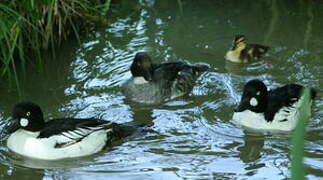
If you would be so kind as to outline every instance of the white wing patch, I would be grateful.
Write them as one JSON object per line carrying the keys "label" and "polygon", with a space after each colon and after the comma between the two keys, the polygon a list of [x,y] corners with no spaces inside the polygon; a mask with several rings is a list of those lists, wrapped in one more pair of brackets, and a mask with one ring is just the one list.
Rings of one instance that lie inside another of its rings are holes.
{"label": "white wing patch", "polygon": [[281,108],[275,115],[273,121],[276,122],[294,121],[297,121],[295,120],[296,118],[297,109],[296,107],[298,103],[296,103],[298,102],[294,103],[290,106]]}
{"label": "white wing patch", "polygon": [[98,131],[105,131],[106,133],[111,132],[112,132],[112,129],[110,128],[106,129],[105,127],[112,124],[113,123],[108,123],[110,124],[105,124],[101,126],[93,127],[81,127],[74,130],[69,131],[61,133],[61,134],[50,137],[51,140],[52,138],[55,142],[54,148],[63,148],[69,146],[78,142],[82,141],[82,139],[86,137],[92,133]]}

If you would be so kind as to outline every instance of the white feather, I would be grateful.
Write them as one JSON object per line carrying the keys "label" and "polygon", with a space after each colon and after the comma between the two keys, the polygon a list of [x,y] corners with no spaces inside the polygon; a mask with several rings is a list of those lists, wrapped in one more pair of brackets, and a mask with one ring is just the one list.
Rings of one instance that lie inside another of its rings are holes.
{"label": "white feather", "polygon": [[258,104],[258,102],[256,98],[252,97],[250,100],[250,102],[249,102],[251,106],[257,106]]}
{"label": "white feather", "polygon": [[20,120],[20,124],[23,128],[24,127],[28,126],[29,122],[28,119],[24,118],[21,118]]}
{"label": "white feather", "polygon": [[[84,128],[78,128],[78,130],[65,132],[61,134],[52,136],[47,138],[37,138],[40,132],[32,132],[21,129],[18,130],[9,136],[7,143],[8,148],[17,153],[22,155],[40,159],[51,160],[76,157],[89,155],[97,152],[101,150],[105,145],[107,141],[107,132],[113,131],[110,129],[101,129],[97,128],[86,129]],[[65,143],[69,144],[60,148],[55,148],[56,143]],[[74,141],[79,138],[84,138],[80,141]]]}
{"label": "white feather", "polygon": [[147,79],[146,81],[144,77],[134,77],[133,82],[134,80],[134,84],[144,84],[148,83]]}

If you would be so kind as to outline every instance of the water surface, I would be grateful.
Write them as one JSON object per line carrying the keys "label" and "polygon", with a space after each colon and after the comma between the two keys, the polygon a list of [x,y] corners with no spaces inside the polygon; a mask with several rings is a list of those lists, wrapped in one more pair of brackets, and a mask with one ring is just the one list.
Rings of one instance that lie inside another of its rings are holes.
{"label": "water surface", "polygon": [[[323,20],[323,3],[319,1],[280,1],[276,0],[244,1],[223,0],[217,1],[208,0],[200,1],[188,0],[182,1],[160,0],[144,1],[123,0],[113,5],[109,15],[111,24],[85,35],[81,39],[81,45],[72,40],[59,48],[55,59],[45,59],[41,72],[37,72],[33,63],[27,64],[26,73],[21,75],[19,83],[21,88],[19,92],[14,88],[14,83],[4,80],[0,81],[0,128],[1,132],[0,157],[0,179],[143,179],[209,179],[213,178],[226,179],[285,179],[290,177],[290,133],[260,133],[247,131],[231,123],[232,112],[239,100],[243,86],[249,79],[258,78],[262,80],[271,88],[288,83],[298,83],[315,88],[321,92],[323,80]],[[111,149],[106,149],[96,155],[75,159],[50,162],[36,160],[18,156],[10,152],[5,145],[6,134],[4,130],[8,123],[11,110],[14,104],[22,100],[31,100],[42,106],[46,119],[57,117],[95,117],[119,123],[150,124],[154,131],[140,133],[126,139]],[[146,106],[127,101],[120,91],[120,87],[131,75],[128,70],[135,53],[141,51],[148,51],[156,61],[163,62],[181,60],[193,62],[207,62],[212,68],[200,77],[191,94],[160,105]],[[306,128],[305,166],[307,179],[323,178],[323,130],[322,126],[323,112],[323,98],[320,94],[314,104],[313,115]],[[245,34],[249,41],[270,46],[270,50],[264,61],[248,64],[243,66],[226,63],[223,57],[236,33]]]}

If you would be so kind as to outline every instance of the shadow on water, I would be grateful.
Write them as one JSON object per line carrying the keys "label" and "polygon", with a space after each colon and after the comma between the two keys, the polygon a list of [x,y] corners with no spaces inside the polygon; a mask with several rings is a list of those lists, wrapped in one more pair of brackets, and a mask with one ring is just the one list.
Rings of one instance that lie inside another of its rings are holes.
{"label": "shadow on water", "polygon": [[[1,133],[0,156],[0,179],[123,179],[143,178],[148,179],[208,179],[212,178],[235,179],[261,178],[274,179],[285,179],[289,177],[290,154],[290,134],[251,132],[237,126],[231,122],[232,113],[240,98],[243,86],[249,80],[255,78],[262,79],[270,88],[289,83],[298,83],[318,89],[322,89],[323,80],[322,49],[323,22],[321,18],[323,10],[323,4],[318,1],[280,1],[276,0],[244,1],[223,0],[217,1],[175,1],[121,0],[112,5],[110,15],[112,22],[109,26],[95,31],[83,36],[79,45],[72,41],[59,48],[56,59],[45,59],[41,72],[36,71],[32,63],[28,64],[20,79],[21,98],[9,82],[2,80],[0,90],[0,127]],[[8,135],[4,130],[8,123],[12,107],[20,100],[29,100],[38,103],[44,110],[45,119],[60,117],[95,117],[119,123],[142,124],[151,126],[152,130],[126,139],[110,149],[106,149],[93,156],[55,162],[41,161],[18,156],[10,152],[5,145],[5,140]],[[181,60],[192,62],[204,62],[210,64],[211,69],[200,77],[190,95],[164,103],[150,106],[130,102],[122,95],[120,86],[131,76],[129,69],[135,53],[141,51],[148,51],[155,61],[162,62]],[[323,96],[319,95],[314,104],[313,116],[308,123],[305,152],[305,165],[308,179],[322,178],[322,140]],[[245,34],[250,42],[267,45],[272,47],[263,61],[240,65],[225,62],[224,55],[236,33]]]}

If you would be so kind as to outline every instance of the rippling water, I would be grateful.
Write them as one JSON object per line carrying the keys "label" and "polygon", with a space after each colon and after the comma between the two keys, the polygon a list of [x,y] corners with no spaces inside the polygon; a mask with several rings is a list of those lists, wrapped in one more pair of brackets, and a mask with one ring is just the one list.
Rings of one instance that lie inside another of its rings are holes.
{"label": "rippling water", "polygon": [[[276,0],[266,1],[200,1],[188,0],[184,1],[158,0],[127,1],[123,0],[113,5],[110,14],[111,24],[84,36],[79,46],[75,41],[64,45],[58,51],[56,59],[44,60],[43,72],[36,72],[34,64],[27,64],[27,69],[20,82],[20,96],[14,85],[4,79],[0,84],[0,128],[1,132],[0,157],[0,179],[129,179],[206,179],[210,178],[235,179],[253,178],[258,179],[282,179],[290,177],[290,154],[291,146],[289,133],[267,134],[246,131],[231,123],[232,110],[239,100],[244,83],[253,78],[262,79],[271,88],[288,83],[298,83],[318,89],[319,95],[314,105],[313,115],[306,129],[305,166],[308,179],[323,178],[323,130],[322,126],[323,110],[322,84],[323,80],[323,30],[323,3],[319,1],[280,1]],[[27,99],[40,104],[47,119],[66,116],[73,117],[97,117],[120,123],[144,123],[151,124],[154,131],[134,135],[111,149],[106,149],[96,155],[75,159],[49,162],[30,159],[12,154],[5,145],[6,133],[4,129],[8,125],[11,109],[16,102]],[[128,70],[134,55],[137,51],[148,51],[156,61],[165,61],[186,60],[192,62],[206,62],[212,66],[211,70],[200,77],[191,94],[160,105],[150,106],[141,105],[127,101],[120,91],[120,85],[132,75]],[[269,45],[271,49],[263,61],[241,66],[224,62],[224,54],[236,33],[244,33],[251,42]]]}

